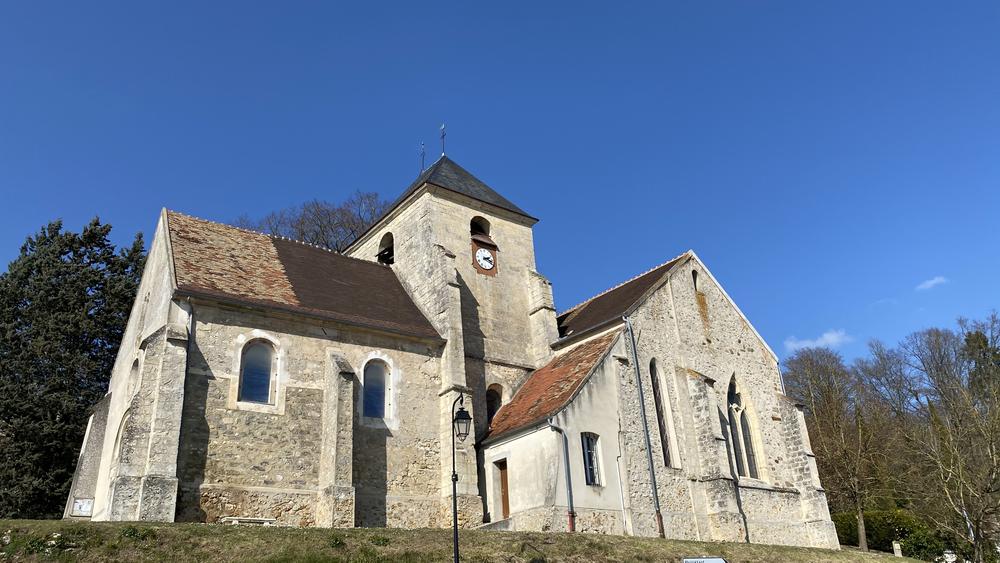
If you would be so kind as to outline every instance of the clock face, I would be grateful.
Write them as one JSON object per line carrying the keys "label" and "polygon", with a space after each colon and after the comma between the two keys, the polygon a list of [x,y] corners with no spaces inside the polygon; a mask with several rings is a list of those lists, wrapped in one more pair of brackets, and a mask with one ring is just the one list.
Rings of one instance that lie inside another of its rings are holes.
{"label": "clock face", "polygon": [[485,248],[479,248],[475,254],[475,258],[478,265],[485,270],[490,270],[494,268],[495,264],[495,258],[492,252]]}

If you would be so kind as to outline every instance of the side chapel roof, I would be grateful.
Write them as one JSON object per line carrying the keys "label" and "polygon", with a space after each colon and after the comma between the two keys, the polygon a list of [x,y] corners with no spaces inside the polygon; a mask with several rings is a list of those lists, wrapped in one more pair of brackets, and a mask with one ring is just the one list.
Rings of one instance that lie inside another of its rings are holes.
{"label": "side chapel roof", "polygon": [[584,342],[555,357],[545,366],[531,373],[509,402],[501,407],[492,420],[488,437],[495,437],[537,424],[558,413],[571,401],[596,367],[607,354],[621,331],[614,331],[592,340]]}
{"label": "side chapel roof", "polygon": [[[545,366],[531,373],[509,402],[496,413],[489,431],[489,437],[495,437],[537,424],[558,413],[570,402],[601,360],[605,357],[620,331],[612,331],[607,334],[580,344],[558,355]],[[557,319],[560,337],[577,336],[596,331],[620,319],[625,314],[666,276],[673,266],[693,254],[686,252],[654,268],[604,292],[564,312]]]}
{"label": "side chapel roof", "polygon": [[612,321],[618,320],[639,300],[665,276],[674,265],[690,254],[684,253],[677,257],[590,299],[560,314],[557,319],[560,338],[582,334]]}
{"label": "side chapel roof", "polygon": [[178,293],[244,305],[282,311],[421,338],[439,340],[440,336],[412,301],[391,269],[381,264],[345,256],[319,247],[200,219],[172,211],[166,211],[166,224]]}

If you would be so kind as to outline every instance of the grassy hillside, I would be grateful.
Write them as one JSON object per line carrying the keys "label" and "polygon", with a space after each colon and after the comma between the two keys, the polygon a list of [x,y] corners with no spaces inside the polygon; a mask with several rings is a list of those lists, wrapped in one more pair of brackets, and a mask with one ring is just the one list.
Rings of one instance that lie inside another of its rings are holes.
{"label": "grassy hillside", "polygon": [[[434,562],[451,560],[451,536],[449,530],[350,529],[344,530],[277,528],[196,524],[138,524],[13,520],[0,520],[0,562],[56,560],[67,561],[229,561],[318,562],[322,561],[365,562]],[[823,563],[912,561],[854,551],[834,551],[755,545],[693,542],[579,534],[558,534],[466,531],[461,534],[462,561],[475,562],[646,562],[677,561],[686,556],[712,555],[726,557],[731,563],[754,562]]]}

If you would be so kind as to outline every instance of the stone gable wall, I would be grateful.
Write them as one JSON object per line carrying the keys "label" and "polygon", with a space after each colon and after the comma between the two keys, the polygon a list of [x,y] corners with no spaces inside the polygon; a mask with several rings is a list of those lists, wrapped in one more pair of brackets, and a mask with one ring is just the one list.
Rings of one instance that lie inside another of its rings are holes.
{"label": "stone gable wall", "polygon": [[[801,413],[783,393],[776,360],[696,259],[680,264],[666,284],[652,293],[629,318],[634,330],[656,487],[666,537],[681,539],[731,541],[749,541],[837,548],[836,537],[816,474]],[[622,324],[622,336],[570,405],[555,418],[570,436],[570,463],[579,530],[652,536],[657,534],[653,495],[631,341]],[[725,417],[728,386],[733,373],[753,417],[755,448],[762,478],[734,480],[720,414]],[[560,507],[566,507],[565,482],[561,470],[553,474],[555,498],[544,507],[511,501],[523,509],[498,526],[517,530],[562,528]],[[606,481],[603,492],[584,485],[579,435],[587,430],[601,435],[602,468],[607,479],[616,468],[621,471],[622,487]],[[517,452],[535,447],[529,435],[489,446],[486,452],[487,463],[500,455],[510,455],[509,473],[517,471]],[[650,365],[654,358],[667,431],[667,456],[659,433]],[[530,463],[561,467],[558,448]],[[691,270],[699,269],[697,293],[694,288]],[[604,440],[620,430],[616,440]],[[496,478],[487,470],[488,483]],[[512,489],[514,498],[523,493]],[[608,460],[620,458],[616,466]]]}
{"label": "stone gable wall", "polygon": [[[701,264],[694,258],[678,266],[666,284],[654,293],[631,317],[636,334],[644,387],[649,384],[649,361],[655,357],[662,390],[668,395],[674,431],[671,435],[680,463],[676,470],[665,467],[660,456],[651,388],[644,390],[659,491],[668,536],[739,541],[745,538],[744,516],[752,541],[798,545],[837,547],[822,491],[818,489],[807,441],[795,408],[783,394],[777,361]],[[732,480],[727,446],[719,417],[726,414],[728,385],[734,375],[751,417],[760,479],[740,478],[739,499]],[[646,468],[644,445],[637,439],[625,441],[629,457],[640,461],[631,465],[633,485],[641,486]],[[673,511],[693,513],[694,523],[679,528],[683,535],[676,536]],[[696,268],[699,272],[696,292],[691,271]],[[624,393],[623,408],[636,404]],[[637,509],[649,500],[634,498]]]}

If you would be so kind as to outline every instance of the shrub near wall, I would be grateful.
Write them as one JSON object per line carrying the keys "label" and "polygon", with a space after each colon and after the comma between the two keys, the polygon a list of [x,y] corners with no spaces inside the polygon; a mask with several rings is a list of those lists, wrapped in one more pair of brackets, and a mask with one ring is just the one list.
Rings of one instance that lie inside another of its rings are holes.
{"label": "shrub near wall", "polygon": [[[959,553],[963,553],[963,546],[952,538],[945,537],[933,530],[913,513],[904,509],[868,511],[865,512],[866,533],[869,549],[887,552],[892,552],[892,541],[900,541],[904,556],[930,561],[935,561],[947,548]],[[843,545],[858,546],[856,514],[843,512],[833,514],[832,519],[836,527],[839,541]]]}

